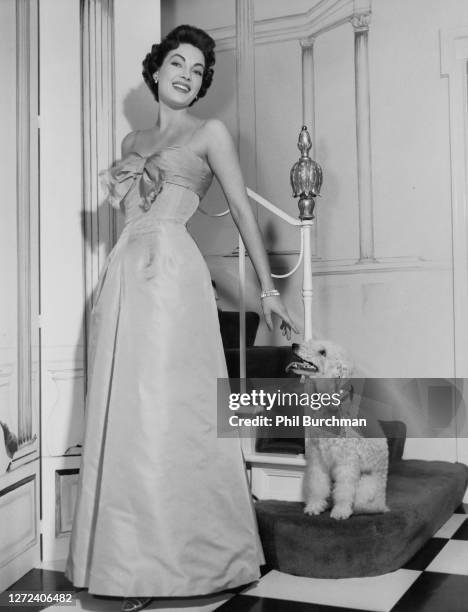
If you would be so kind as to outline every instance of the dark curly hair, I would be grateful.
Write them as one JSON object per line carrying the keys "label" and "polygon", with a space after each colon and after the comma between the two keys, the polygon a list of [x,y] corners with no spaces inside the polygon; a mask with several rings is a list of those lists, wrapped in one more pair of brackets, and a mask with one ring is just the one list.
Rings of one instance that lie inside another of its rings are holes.
{"label": "dark curly hair", "polygon": [[159,102],[158,85],[154,80],[153,75],[161,66],[165,58],[169,52],[175,49],[182,43],[190,44],[197,48],[203,53],[205,61],[205,67],[202,79],[202,83],[196,99],[193,100],[190,105],[194,104],[197,99],[204,97],[212,82],[214,70],[212,67],[215,63],[215,53],[214,55],[215,41],[204,30],[190,25],[180,25],[168,33],[159,44],[153,44],[150,53],[148,53],[142,63],[143,67],[142,75],[147,85],[152,92],[156,100]]}

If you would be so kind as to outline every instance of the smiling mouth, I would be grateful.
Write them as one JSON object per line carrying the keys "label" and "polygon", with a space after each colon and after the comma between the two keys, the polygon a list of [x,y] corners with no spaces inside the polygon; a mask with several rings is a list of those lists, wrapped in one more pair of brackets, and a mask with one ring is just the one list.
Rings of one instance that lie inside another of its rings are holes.
{"label": "smiling mouth", "polygon": [[295,354],[301,361],[295,361],[288,364],[285,370],[287,373],[291,370],[295,371],[299,370],[300,371],[308,371],[316,373],[320,370],[315,363],[307,361],[299,356],[300,355]]}
{"label": "smiling mouth", "polygon": [[188,93],[192,90],[191,89],[187,84],[178,82],[174,82],[176,83],[173,83],[173,86],[176,90],[181,91],[185,93]]}

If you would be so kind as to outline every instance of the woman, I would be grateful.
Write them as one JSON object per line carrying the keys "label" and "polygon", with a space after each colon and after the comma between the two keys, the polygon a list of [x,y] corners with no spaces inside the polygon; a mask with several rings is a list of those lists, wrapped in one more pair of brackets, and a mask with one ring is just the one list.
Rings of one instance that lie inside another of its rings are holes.
{"label": "woman", "polygon": [[134,612],[148,605],[153,597],[190,596],[212,593],[249,583],[259,578],[259,566],[264,562],[238,438],[218,439],[216,429],[217,378],[228,378],[209,271],[185,224],[196,209],[215,175],[221,184],[260,281],[264,316],[271,330],[273,312],[282,319],[282,331],[290,339],[291,328],[295,328],[274,287],[259,229],[248,201],[235,148],[226,127],[218,120],[201,121],[189,113],[189,107],[205,94],[213,79],[214,41],[203,31],[190,26],[179,26],[154,47],[143,62],[145,80],[159,103],[156,126],[128,134],[122,142],[122,158],[112,169],[109,176],[110,202],[125,211],[125,228],[107,260],[99,280],[91,320],[85,440],[66,576],[78,587],[87,587],[92,594],[126,597],[122,610]]}

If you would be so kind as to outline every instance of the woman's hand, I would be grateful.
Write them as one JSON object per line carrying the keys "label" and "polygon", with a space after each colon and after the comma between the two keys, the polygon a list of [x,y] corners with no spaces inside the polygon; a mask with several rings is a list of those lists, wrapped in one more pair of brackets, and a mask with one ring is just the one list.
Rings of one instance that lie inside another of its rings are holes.
{"label": "woman's hand", "polygon": [[291,328],[295,333],[299,333],[299,330],[290,317],[284,304],[279,296],[270,296],[261,299],[263,311],[266,323],[271,332],[273,329],[272,314],[275,314],[282,319],[281,327],[282,334],[286,336],[289,341],[291,338]]}

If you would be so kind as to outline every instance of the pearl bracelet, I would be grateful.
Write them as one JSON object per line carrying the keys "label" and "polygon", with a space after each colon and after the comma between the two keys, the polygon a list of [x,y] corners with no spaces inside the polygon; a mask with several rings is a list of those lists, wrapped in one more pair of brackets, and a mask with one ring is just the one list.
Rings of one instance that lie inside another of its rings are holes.
{"label": "pearl bracelet", "polygon": [[260,298],[262,299],[273,296],[280,296],[280,292],[276,289],[272,289],[270,290],[265,290],[261,292]]}

